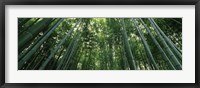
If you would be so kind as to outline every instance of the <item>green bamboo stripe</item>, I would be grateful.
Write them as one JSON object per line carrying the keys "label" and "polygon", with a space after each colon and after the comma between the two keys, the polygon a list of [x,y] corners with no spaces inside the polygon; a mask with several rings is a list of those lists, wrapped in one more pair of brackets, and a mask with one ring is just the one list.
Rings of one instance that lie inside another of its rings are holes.
{"label": "green bamboo stripe", "polygon": [[23,27],[21,26],[23,25],[30,20],[30,18],[26,18],[22,20],[19,24],[19,28]]}
{"label": "green bamboo stripe", "polygon": [[155,67],[156,70],[160,70],[159,69],[158,65],[157,65],[155,60],[148,45],[148,44],[145,39],[143,33],[142,33],[140,28],[139,28],[137,23],[136,20],[137,19],[132,19],[133,22],[142,40],[144,46],[147,53],[150,58],[151,61]]}
{"label": "green bamboo stripe", "polygon": [[58,22],[51,28],[49,29],[51,29],[38,43],[25,55],[27,56],[25,56],[20,60],[18,64],[18,68],[21,69],[26,61],[28,61],[31,57],[36,51],[40,46],[40,44],[41,46],[43,42],[47,39],[48,39],[48,38],[52,33],[59,25],[63,20],[64,19],[62,19],[58,20]]}
{"label": "green bamboo stripe", "polygon": [[20,58],[17,60],[21,60],[33,47],[46,35],[50,30],[48,30],[44,32],[43,35],[36,39],[36,40],[33,45],[32,43],[25,52],[24,50],[23,52],[19,54],[18,58]]}
{"label": "green bamboo stripe", "polygon": [[43,27],[44,29],[47,25],[48,27],[48,25],[51,21],[53,19],[45,19],[39,22],[35,25],[31,27],[22,33],[19,37],[18,48],[20,49],[28,42],[35,37],[32,36],[34,36],[43,30]]}
{"label": "green bamboo stripe", "polygon": [[81,22],[81,18],[75,25],[66,35],[56,47],[51,54],[46,60],[43,64],[39,69],[41,70],[45,68],[45,67],[49,62],[58,50],[61,46],[63,44],[64,44],[68,36],[69,37],[70,36],[74,29],[78,24],[79,23]]}
{"label": "green bamboo stripe", "polygon": [[180,58],[182,58],[182,56],[179,51],[175,48],[174,44],[171,43],[173,43],[164,33],[160,28],[155,22],[153,19],[151,19],[152,21],[155,25],[155,26],[164,38],[165,39],[167,44],[170,44],[168,45],[173,48],[171,49],[176,52],[174,53]]}
{"label": "green bamboo stripe", "polygon": [[153,35],[150,31],[150,30],[141,18],[139,18],[142,23],[149,34],[153,40],[153,41],[158,48],[162,54],[162,55],[164,58],[164,60],[165,58],[170,67],[170,69],[176,70],[172,63],[167,56],[164,51],[161,47],[157,40],[155,39]]}
{"label": "green bamboo stripe", "polygon": [[63,69],[66,69],[69,64],[70,61],[75,52],[76,48],[77,50],[77,45],[78,41],[80,38],[81,34],[79,32],[76,38],[75,37],[75,42],[73,44],[72,49],[68,57],[67,58]]}
{"label": "green bamboo stripe", "polygon": [[22,35],[20,34],[23,33],[25,30],[26,32],[26,28],[27,29],[35,24],[40,18],[37,18],[37,19],[33,21],[30,25],[22,27],[19,27],[19,31],[18,29],[19,33],[18,35]]}
{"label": "green bamboo stripe", "polygon": [[[182,24],[180,24],[170,18],[108,18],[19,18],[18,21],[18,70],[182,70],[182,50],[178,48],[182,46],[182,31],[172,30],[177,28],[180,29]],[[182,18],[173,18],[176,20],[181,22]],[[177,25],[170,25],[174,23]],[[168,30],[164,28],[170,28]]]}
{"label": "green bamboo stripe", "polygon": [[124,19],[122,19],[122,30],[121,28],[123,38],[124,40],[125,46],[125,50],[127,54],[127,59],[130,66],[130,69],[134,70],[135,69],[136,69],[135,59],[132,54],[132,51],[131,51],[129,43],[127,39],[128,39],[125,27]]}
{"label": "green bamboo stripe", "polygon": [[165,46],[163,48],[167,50],[167,52],[169,55],[170,60],[172,60],[175,65],[173,66],[176,67],[176,69],[181,70],[182,68],[182,67],[180,63],[172,52],[168,45],[167,44],[164,39],[161,35],[157,28],[152,20],[153,19],[148,18],[148,19],[152,25],[154,29],[158,35],[161,40],[161,43]]}

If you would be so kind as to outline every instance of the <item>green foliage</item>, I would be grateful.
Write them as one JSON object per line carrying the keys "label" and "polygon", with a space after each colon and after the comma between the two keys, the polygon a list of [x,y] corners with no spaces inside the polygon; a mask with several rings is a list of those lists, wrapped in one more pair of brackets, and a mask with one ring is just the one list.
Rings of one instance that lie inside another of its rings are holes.
{"label": "green foliage", "polygon": [[18,69],[21,70],[181,70],[182,68],[182,18],[115,18],[51,18],[18,18],[18,38]]}

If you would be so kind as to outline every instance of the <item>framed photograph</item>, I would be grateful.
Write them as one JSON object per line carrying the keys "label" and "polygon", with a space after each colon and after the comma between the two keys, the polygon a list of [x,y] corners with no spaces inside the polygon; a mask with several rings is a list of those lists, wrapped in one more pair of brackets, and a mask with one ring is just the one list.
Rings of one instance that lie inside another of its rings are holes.
{"label": "framed photograph", "polygon": [[200,29],[199,25],[200,17],[200,0],[145,0],[89,0],[44,0],[37,1],[15,0],[9,0],[7,1],[1,1],[1,13],[0,17],[1,23],[1,39],[0,37],[1,45],[0,72],[1,86],[2,88],[7,87],[21,88],[30,87],[49,87],[53,88],[66,87],[72,88],[87,87],[93,88],[102,87],[108,88],[112,87],[123,88],[125,87],[130,88],[152,87],[181,88],[200,88],[199,73],[199,39]]}

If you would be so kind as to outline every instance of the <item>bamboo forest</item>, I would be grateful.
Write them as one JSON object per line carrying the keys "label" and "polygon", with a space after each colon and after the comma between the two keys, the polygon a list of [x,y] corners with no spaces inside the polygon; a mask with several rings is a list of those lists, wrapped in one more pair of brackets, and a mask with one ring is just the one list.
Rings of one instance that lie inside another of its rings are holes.
{"label": "bamboo forest", "polygon": [[18,70],[182,70],[182,18],[104,18],[98,17],[100,18],[18,18]]}

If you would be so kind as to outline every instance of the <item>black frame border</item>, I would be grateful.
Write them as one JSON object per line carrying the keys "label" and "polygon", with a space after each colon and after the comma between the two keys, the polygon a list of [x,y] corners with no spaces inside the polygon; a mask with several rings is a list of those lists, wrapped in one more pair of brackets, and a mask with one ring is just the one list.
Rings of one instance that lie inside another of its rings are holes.
{"label": "black frame border", "polygon": [[[199,52],[200,48],[198,44],[200,44],[200,40],[198,40],[200,37],[200,0],[0,0],[0,88],[6,88],[4,87],[13,88],[40,88],[66,88],[64,87],[73,88],[102,88],[100,87],[107,88],[136,88],[148,88],[146,87],[155,88],[161,88],[159,87],[168,88],[200,88],[200,63],[200,59],[199,61],[200,56]],[[195,5],[195,83],[5,83],[5,6],[8,5]]]}

